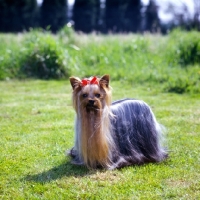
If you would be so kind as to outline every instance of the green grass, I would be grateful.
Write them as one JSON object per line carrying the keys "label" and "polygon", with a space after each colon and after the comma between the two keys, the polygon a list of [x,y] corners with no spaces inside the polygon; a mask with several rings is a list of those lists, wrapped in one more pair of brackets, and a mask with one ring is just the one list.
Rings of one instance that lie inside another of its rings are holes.
{"label": "green grass", "polygon": [[132,97],[145,100],[152,108],[157,118],[167,129],[166,138],[167,145],[170,151],[170,156],[168,160],[159,164],[150,164],[142,166],[133,166],[111,171],[101,170],[89,170],[83,167],[73,166],[70,162],[69,158],[65,156],[65,151],[73,146],[73,135],[74,113],[71,102],[71,88],[68,80],[58,81],[50,81],[29,80],[25,81],[1,81],[0,84],[0,153],[0,199],[200,199],[200,160],[199,156],[200,152],[200,116],[199,95],[160,93],[158,87],[146,87],[140,84],[132,84],[122,81],[112,81],[113,93],[113,100],[126,97]]}

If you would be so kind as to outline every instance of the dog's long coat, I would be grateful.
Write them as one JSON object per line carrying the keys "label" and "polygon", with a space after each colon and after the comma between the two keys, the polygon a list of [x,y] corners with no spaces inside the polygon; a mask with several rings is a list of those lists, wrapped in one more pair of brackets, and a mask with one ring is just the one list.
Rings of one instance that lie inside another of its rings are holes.
{"label": "dog's long coat", "polygon": [[166,158],[167,154],[165,149],[161,147],[160,141],[162,132],[162,128],[160,124],[158,124],[153,113],[148,105],[144,102],[140,100],[127,99],[123,99],[112,103],[111,108],[114,117],[111,118],[112,130],[113,137],[118,151],[113,152],[114,158],[116,155],[116,160],[120,161],[117,165],[118,168],[121,165],[142,164],[148,162],[159,162]]}
{"label": "dog's long coat", "polygon": [[149,106],[144,102],[140,100],[128,99],[124,99],[116,101],[110,104],[111,94],[109,86],[109,76],[106,75],[99,79],[96,78],[80,80],[79,78],[73,77],[70,79],[73,90],[73,104],[77,114],[75,128],[75,146],[71,149],[70,154],[75,164],[83,164],[90,168],[104,167],[107,168],[112,169],[135,164],[139,165],[150,162],[159,162],[163,160],[167,157],[167,153],[161,144],[162,130]]}

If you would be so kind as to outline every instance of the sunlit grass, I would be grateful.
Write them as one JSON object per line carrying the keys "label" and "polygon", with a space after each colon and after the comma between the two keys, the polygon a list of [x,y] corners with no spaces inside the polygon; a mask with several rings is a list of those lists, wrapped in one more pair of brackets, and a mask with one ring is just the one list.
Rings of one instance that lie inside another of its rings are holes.
{"label": "sunlit grass", "polygon": [[163,124],[167,129],[166,136],[166,143],[169,149],[170,156],[168,160],[159,164],[150,164],[142,166],[133,166],[117,170],[110,171],[102,170],[89,170],[83,167],[73,166],[70,162],[69,158],[65,156],[65,151],[73,146],[73,138],[74,112],[71,103],[71,88],[68,80],[64,81],[44,81],[31,80],[27,81],[6,81],[0,82],[0,134],[1,138],[0,143],[0,198],[3,199],[200,199],[200,186],[199,182],[200,178],[199,158],[200,150],[199,140],[200,136],[200,118],[199,95],[181,95],[165,93],[160,93],[159,89],[162,85],[154,87],[150,86],[148,87],[137,84],[131,84],[121,81],[111,82],[113,89],[113,100],[126,97],[132,97],[145,100],[152,108],[159,122]]}

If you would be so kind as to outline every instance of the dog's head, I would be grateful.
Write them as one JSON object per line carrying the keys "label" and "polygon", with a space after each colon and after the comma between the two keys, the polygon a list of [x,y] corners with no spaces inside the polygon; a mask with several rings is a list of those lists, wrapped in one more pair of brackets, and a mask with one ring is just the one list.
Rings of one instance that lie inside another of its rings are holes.
{"label": "dog's head", "polygon": [[87,112],[93,111],[97,111],[104,108],[105,105],[110,105],[111,101],[111,90],[109,86],[109,75],[104,75],[103,77],[99,78],[95,77],[85,78],[81,80],[80,78],[76,77],[70,77],[70,82],[73,89],[73,101],[75,110],[78,111],[78,106],[82,107],[80,108],[82,109],[86,109]]}

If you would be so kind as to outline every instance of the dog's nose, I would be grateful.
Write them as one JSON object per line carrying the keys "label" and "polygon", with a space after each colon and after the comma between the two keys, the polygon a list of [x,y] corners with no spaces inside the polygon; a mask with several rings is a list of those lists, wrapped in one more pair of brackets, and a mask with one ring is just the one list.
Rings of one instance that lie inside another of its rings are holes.
{"label": "dog's nose", "polygon": [[95,100],[94,102],[94,100],[89,100],[89,104],[92,105],[94,105]]}

